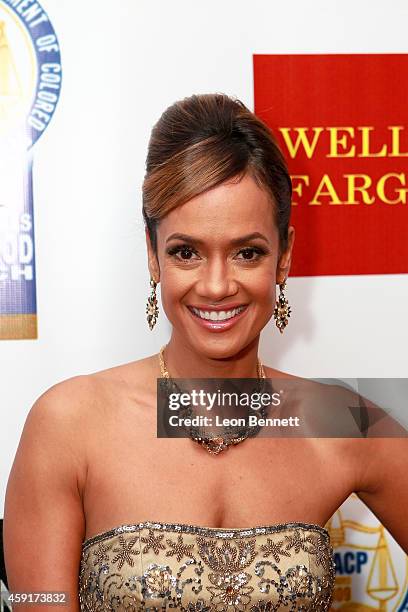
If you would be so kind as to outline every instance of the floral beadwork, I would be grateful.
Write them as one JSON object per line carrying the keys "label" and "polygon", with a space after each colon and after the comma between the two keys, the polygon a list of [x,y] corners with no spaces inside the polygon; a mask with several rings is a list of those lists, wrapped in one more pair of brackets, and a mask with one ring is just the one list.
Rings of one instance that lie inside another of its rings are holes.
{"label": "floral beadwork", "polygon": [[156,612],[173,609],[183,612],[269,612],[278,610],[327,612],[330,607],[334,583],[335,569],[328,531],[318,525],[303,523],[291,523],[242,529],[223,529],[146,521],[132,525],[123,525],[89,538],[83,543],[79,579],[79,598],[81,612],[106,612],[114,610],[128,612]]}
{"label": "floral beadwork", "polygon": [[194,548],[194,544],[185,544],[183,541],[183,537],[180,533],[178,536],[177,542],[175,542],[170,539],[166,540],[167,544],[172,548],[166,552],[166,556],[176,555],[177,561],[181,561],[184,556],[191,556],[192,552]]}
{"label": "floral beadwork", "polygon": [[125,539],[124,535],[119,535],[119,545],[111,550],[117,553],[115,557],[112,558],[112,563],[114,564],[118,561],[118,569],[121,569],[125,563],[133,567],[134,565],[134,561],[132,555],[136,555],[140,554],[140,550],[134,550],[133,548],[138,539],[137,537],[133,538]]}

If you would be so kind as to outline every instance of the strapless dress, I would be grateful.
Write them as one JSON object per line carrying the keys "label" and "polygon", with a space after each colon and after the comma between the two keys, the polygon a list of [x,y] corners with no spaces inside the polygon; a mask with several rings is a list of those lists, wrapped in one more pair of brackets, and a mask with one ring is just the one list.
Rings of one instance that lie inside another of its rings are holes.
{"label": "strapless dress", "polygon": [[328,531],[319,525],[297,522],[249,528],[216,528],[146,521],[136,524],[119,526],[83,541],[79,579],[79,596],[81,612],[128,611],[160,611],[174,609],[189,612],[229,612],[238,611],[263,612],[275,610],[328,611],[331,603],[335,576],[333,552]]}

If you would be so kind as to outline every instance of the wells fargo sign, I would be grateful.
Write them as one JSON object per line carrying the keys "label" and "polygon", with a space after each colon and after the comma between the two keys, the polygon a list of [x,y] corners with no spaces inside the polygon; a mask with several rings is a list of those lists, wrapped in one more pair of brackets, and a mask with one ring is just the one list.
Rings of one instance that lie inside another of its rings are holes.
{"label": "wells fargo sign", "polygon": [[292,222],[296,230],[295,251],[291,276],[322,275],[408,273],[408,54],[336,55],[254,55],[254,81],[255,111],[273,130],[286,157],[293,182],[293,207]]}

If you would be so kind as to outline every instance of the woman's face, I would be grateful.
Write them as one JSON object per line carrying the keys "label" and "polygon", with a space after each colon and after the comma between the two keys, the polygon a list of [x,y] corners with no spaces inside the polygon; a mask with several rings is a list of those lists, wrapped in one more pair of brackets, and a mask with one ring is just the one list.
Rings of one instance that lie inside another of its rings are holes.
{"label": "woman's face", "polygon": [[173,334],[202,354],[215,358],[227,357],[238,353],[256,339],[273,314],[276,300],[276,283],[284,280],[288,274],[295,229],[289,229],[289,248],[279,257],[278,231],[274,221],[273,209],[268,193],[257,185],[248,172],[240,181],[224,183],[194,198],[171,211],[160,221],[157,232],[158,258],[154,256],[146,231],[150,273],[161,285],[161,298],[164,310],[173,327]]}

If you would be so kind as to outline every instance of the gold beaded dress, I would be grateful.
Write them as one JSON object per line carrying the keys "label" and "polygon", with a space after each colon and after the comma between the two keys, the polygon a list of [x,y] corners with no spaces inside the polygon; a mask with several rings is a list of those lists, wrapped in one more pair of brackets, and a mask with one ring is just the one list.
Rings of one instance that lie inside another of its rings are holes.
{"label": "gold beaded dress", "polygon": [[79,581],[79,595],[81,612],[95,612],[116,611],[124,612],[159,611],[175,609],[187,612],[222,612],[247,611],[251,612],[284,611],[329,611],[334,584],[335,569],[328,531],[318,525],[298,522],[248,528],[215,528],[145,521],[137,524],[122,525],[83,541]]}

